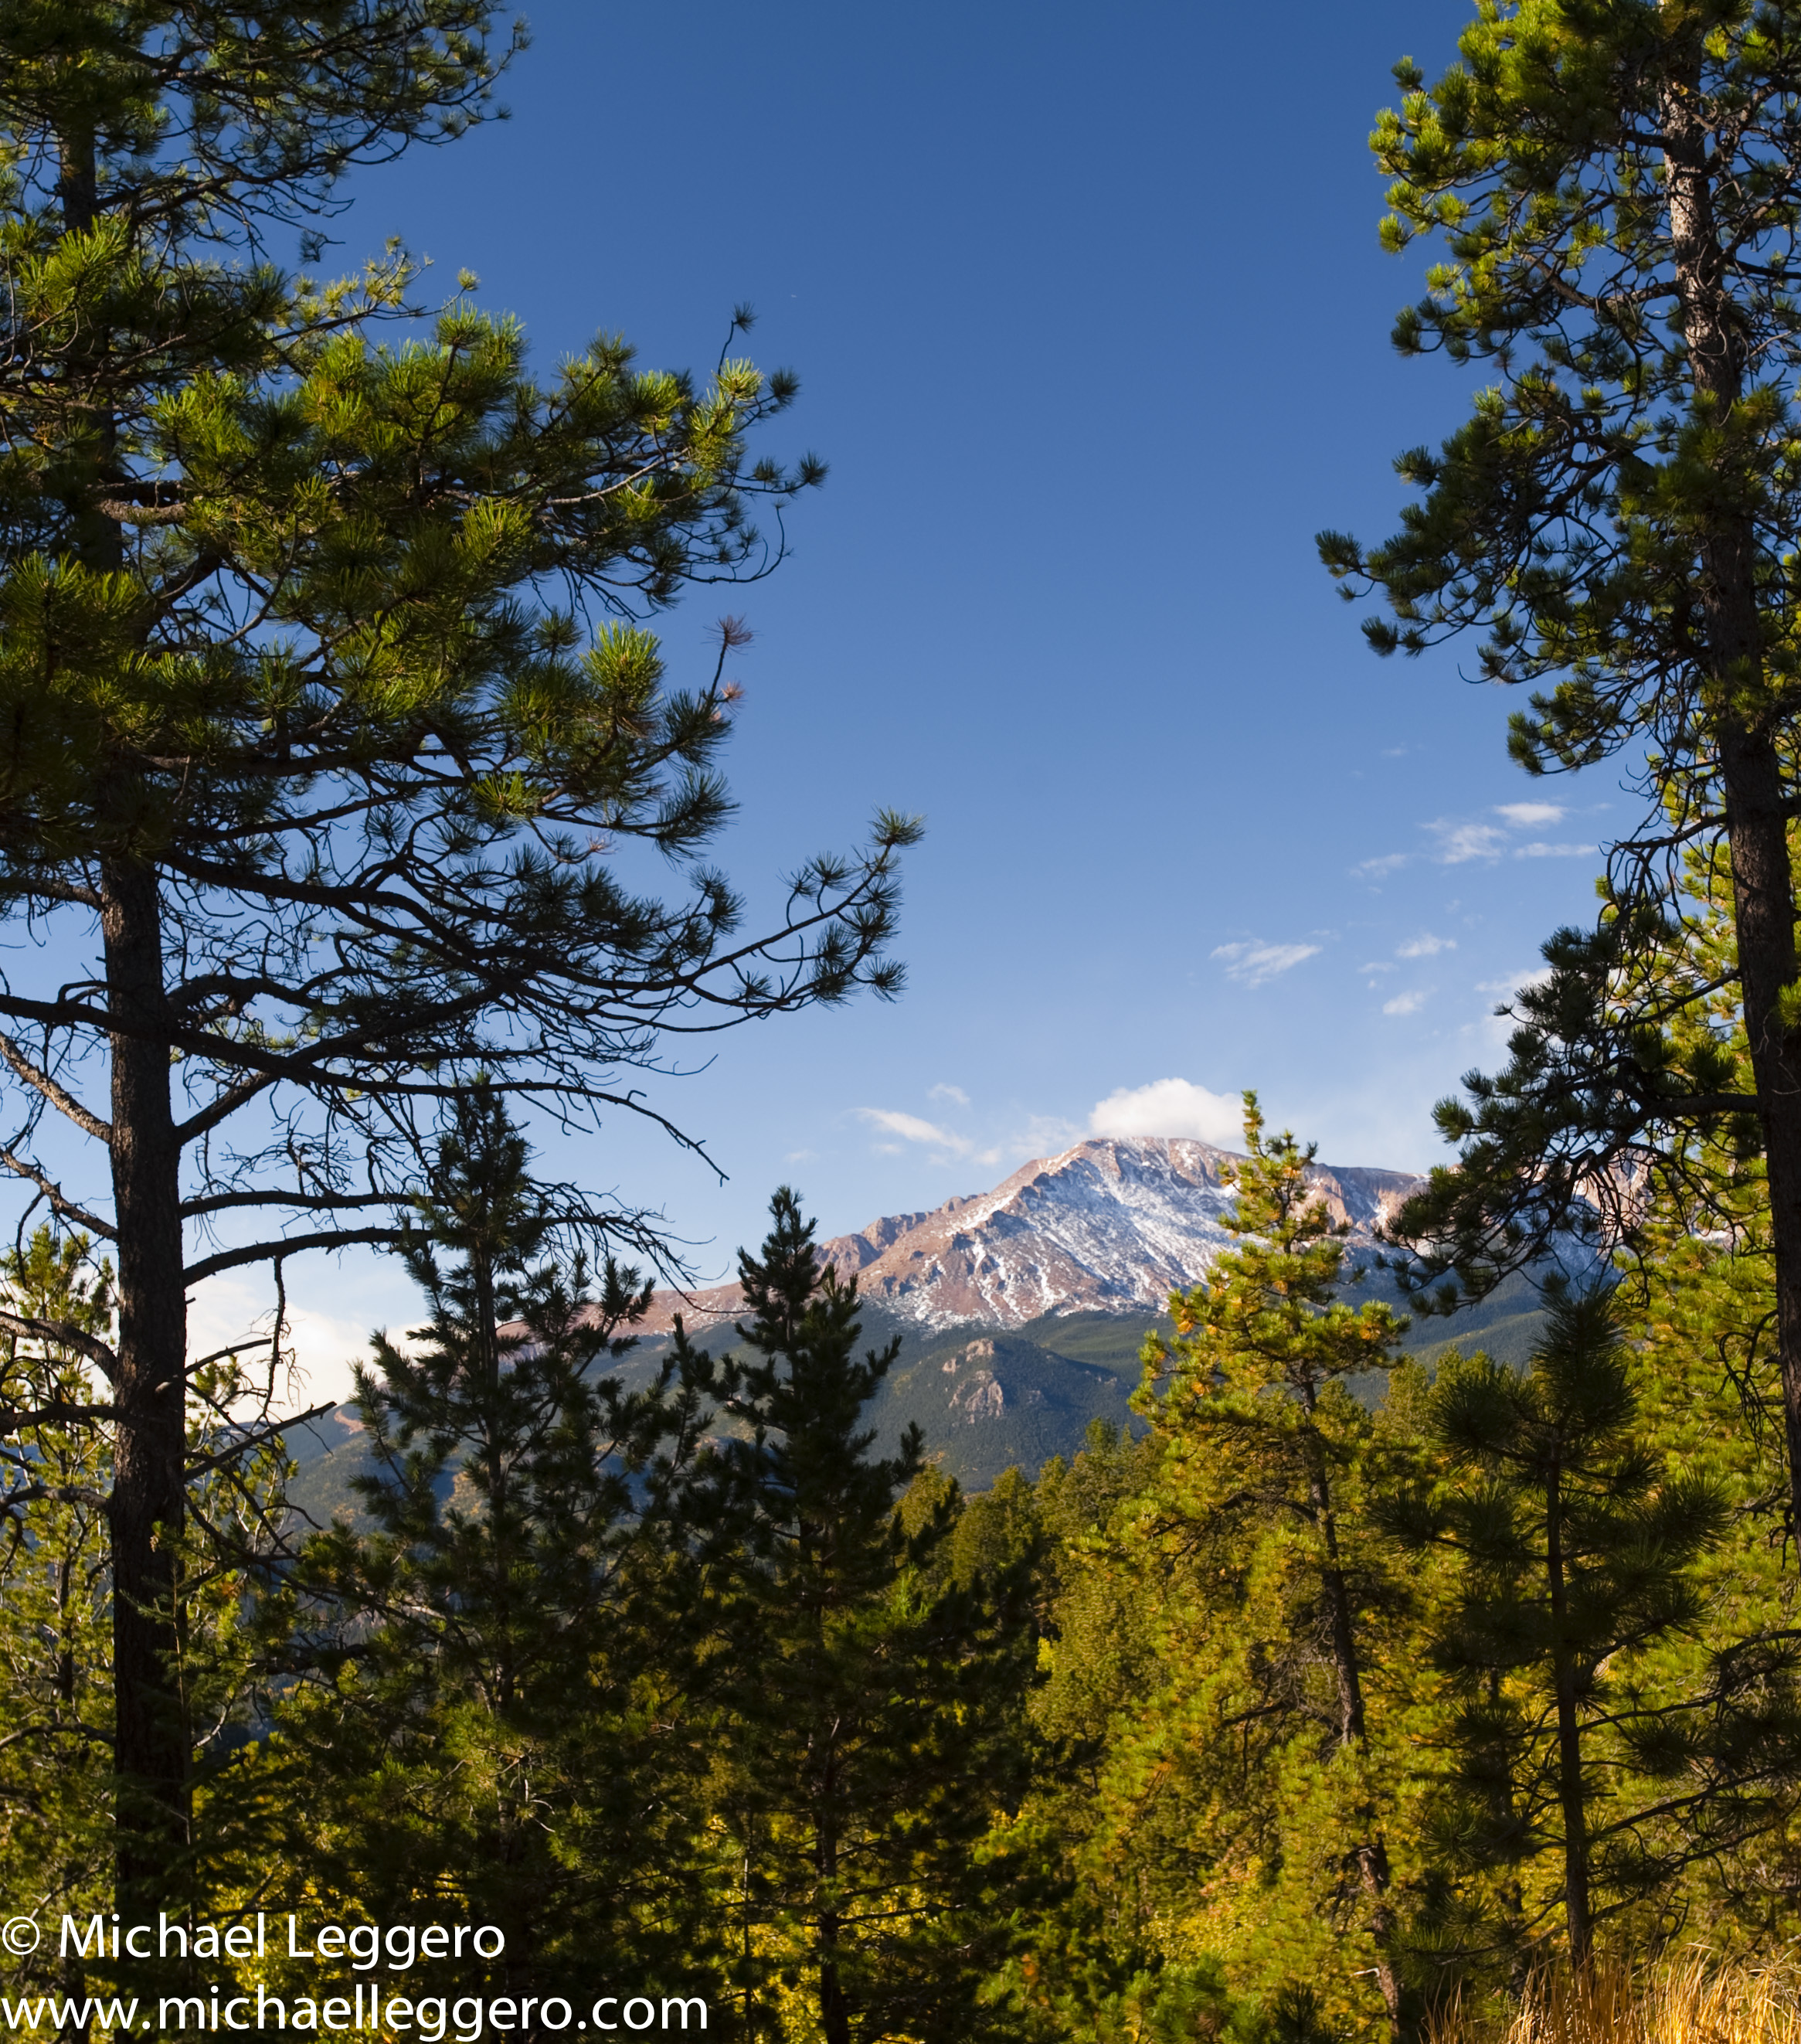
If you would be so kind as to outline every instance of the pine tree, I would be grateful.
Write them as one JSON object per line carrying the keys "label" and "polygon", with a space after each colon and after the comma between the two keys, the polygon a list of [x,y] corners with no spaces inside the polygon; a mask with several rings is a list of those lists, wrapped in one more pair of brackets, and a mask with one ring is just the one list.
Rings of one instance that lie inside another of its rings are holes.
{"label": "pine tree", "polygon": [[[109,1797],[113,1725],[109,1659],[109,1586],[105,1521],[113,1483],[108,1443],[88,1419],[97,1396],[90,1359],[65,1338],[65,1329],[99,1340],[111,1330],[111,1271],[93,1262],[90,1241],[40,1228],[0,1263],[0,1294],[17,1325],[0,1339],[0,1890],[11,1909],[84,1916],[104,1906],[111,1848]],[[85,1992],[80,1960],[62,1962],[49,1940],[10,1973],[14,1981],[79,1997]]]}
{"label": "pine tree", "polygon": [[[456,1105],[416,1229],[401,1251],[432,1311],[407,1347],[381,1335],[358,1376],[358,1404],[374,1470],[358,1481],[371,1530],[340,1522],[302,1550],[293,1591],[275,1600],[266,1619],[304,1680],[278,1703],[257,1791],[276,1786],[301,1831],[285,1854],[324,1893],[378,1920],[420,1921],[450,1908],[504,1931],[505,1952],[486,1969],[491,1992],[603,1991],[624,1975],[686,1992],[681,1879],[696,1818],[678,1791],[699,1759],[680,1735],[685,1612],[703,1600],[686,1558],[706,1410],[670,1362],[633,1388],[618,1373],[649,1290],[609,1259],[591,1297],[581,1255],[553,1255],[553,1213],[528,1175],[527,1143],[491,1089],[478,1087]],[[446,1981],[467,1993],[474,1977],[466,1954]]]}
{"label": "pine tree", "polygon": [[[1254,1998],[1231,1992],[1219,1955],[1192,1927],[1192,1856],[1174,1865],[1161,1849],[1162,1808],[1142,1823],[1144,1806],[1115,1791],[1133,1734],[1165,1688],[1158,1652],[1165,1642],[1166,1604],[1189,1595],[1190,1581],[1177,1570],[1136,1566],[1143,1556],[1127,1535],[1137,1502],[1150,1488],[1162,1446],[1155,1438],[1095,1420],[1073,1462],[1053,1458],[1033,1487],[1035,1515],[1046,1536],[1040,1569],[1042,1681],[1030,1700],[1036,1742],[1030,1794],[1008,1838],[1036,1878],[1020,1915],[1018,1938],[998,1977],[1035,2035],[1105,2044],[1174,2044],[1195,2035],[1254,2036]],[[1177,1806],[1165,1829],[1192,1842],[1191,1806],[1172,1769],[1163,1773],[1163,1808]]]}
{"label": "pine tree", "polygon": [[[1358,1942],[1367,1946],[1392,2030],[1404,2014],[1392,1872],[1373,1763],[1370,1685],[1379,1668],[1384,1616],[1398,1593],[1358,1509],[1381,1447],[1376,1423],[1351,1393],[1357,1381],[1391,1369],[1404,1324],[1380,1302],[1354,1308],[1341,1301],[1349,1222],[1334,1220],[1308,1177],[1315,1152],[1285,1132],[1269,1139],[1254,1094],[1246,1094],[1246,1161],[1231,1170],[1236,1204],[1223,1224],[1235,1239],[1200,1285],[1172,1297],[1175,1334],[1146,1343],[1146,1382],[1134,1401],[1164,1443],[1154,1481],[1139,1507],[1139,1531],[1159,1555],[1181,1558],[1199,1604],[1172,1599],[1164,1652],[1171,1744],[1200,1735],[1196,1712],[1255,1740],[1266,1785],[1293,1768],[1319,1769],[1317,1792],[1296,1802],[1317,1835],[1307,1838],[1289,1815],[1269,1851],[1305,1885],[1326,1852],[1361,1892]],[[1142,1764],[1165,1749],[1154,1740]]]}
{"label": "pine tree", "polygon": [[[1715,1740],[1703,1800],[1685,1808],[1659,1840],[1671,1883],[1680,1878],[1681,1907],[1718,1948],[1764,1949],[1788,1931],[1784,1897],[1801,1881],[1794,1813],[1801,1798],[1801,1639],[1795,1637],[1783,1522],[1787,1500],[1780,1380],[1772,1355],[1775,1314],[1767,1204],[1761,1158],[1718,1142],[1696,1147],[1680,1185],[1665,1185],[1644,1222],[1622,1282],[1641,1347],[1635,1378],[1642,1424],[1669,1467],[1711,1475],[1732,1504],[1728,1535],[1694,1564],[1706,1621],[1699,1637],[1673,1640],[1653,1656],[1647,1681],[1676,1694],[1712,1693]],[[1692,1742],[1679,1741],[1673,1758],[1692,1757]]]}
{"label": "pine tree", "polygon": [[[1801,1527],[1801,1025],[1791,820],[1795,812],[1798,486],[1793,397],[1801,352],[1789,275],[1801,202],[1801,10],[1789,0],[1702,6],[1484,0],[1453,64],[1434,85],[1410,59],[1396,67],[1403,102],[1380,117],[1372,145],[1392,183],[1385,246],[1442,237],[1425,298],[1396,323],[1396,346],[1482,366],[1488,380],[1469,421],[1437,449],[1411,449],[1396,465],[1422,494],[1393,539],[1367,551],[1342,533],[1321,536],[1323,556],[1347,593],[1379,590],[1393,615],[1365,625],[1377,650],[1415,651],[1469,628],[1485,632],[1480,671],[1496,683],[1548,683],[1512,720],[1511,751],[1530,773],[1573,770],[1618,753],[1643,765],[1645,822],[1609,853],[1603,923],[1556,939],[1553,985],[1529,1000],[1511,1071],[1440,1111],[1465,1159],[1402,1224],[1478,1287],[1534,1254],[1695,1136],[1734,1123],[1753,1129],[1768,1173],[1791,1520]],[[1673,1041],[1671,1018],[1707,1013],[1721,982],[1664,969],[1689,922],[1680,853],[1695,845],[1719,848],[1731,926],[1726,978],[1745,1018],[1742,1069],[1696,1029]]]}
{"label": "pine tree", "polygon": [[[1698,1818],[1706,1756],[1706,1704],[1648,1690],[1642,1677],[1648,1651],[1695,1627],[1702,1612],[1695,1565],[1726,1533],[1726,1494],[1712,1473],[1672,1471],[1645,1434],[1615,1297],[1597,1291],[1553,1297],[1547,1335],[1524,1377],[1484,1358],[1446,1368],[1430,1401],[1430,1425],[1450,1464],[1450,1481],[1429,1502],[1391,1504],[1389,1518],[1405,1538],[1453,1551],[1461,1564],[1457,1595],[1432,1648],[1457,1696],[1454,1714],[1442,1735],[1450,1762],[1439,1788],[1437,1835],[1463,1871],[1501,1869],[1517,1877],[1547,1853],[1558,1858],[1561,1877],[1552,1892],[1561,1908],[1570,1958],[1580,1969],[1591,1961],[1599,1919],[1654,1889],[1669,1876],[1653,1842],[1659,1817]],[[1634,1800],[1633,1777],[1655,1770],[1668,1796]],[[1515,1934],[1530,1935],[1549,1904],[1530,1898]]]}
{"label": "pine tree", "polygon": [[729,1863],[740,1941],[737,1978],[746,2035],[844,2044],[982,2036],[997,2019],[978,2000],[985,1961],[1004,1929],[999,1874],[983,1860],[985,1835],[1023,1787],[1023,1708],[1033,1646],[1016,1571],[956,1579],[943,1549],[955,1522],[953,1487],[908,1535],[900,1506],[920,1467],[920,1437],[910,1427],[896,1455],[874,1458],[865,1408],[899,1353],[899,1340],[856,1358],[860,1327],[855,1285],[820,1264],[795,1193],[784,1187],[772,1200],[773,1226],[759,1255],[739,1260],[749,1321],[738,1327],[747,1351],[720,1367],[721,1408],[744,1432],[726,1451],[745,1520],[748,1574],[728,1624],[736,1677],[723,1695],[730,1742],[713,1800]]}
{"label": "pine tree", "polygon": [[[121,1883],[152,1906],[163,1869],[186,1850],[194,1727],[173,1678],[186,1518],[187,1294],[210,1276],[392,1235],[438,1106],[482,1071],[581,1124],[643,1105],[619,1072],[655,1061],[665,1027],[716,1026],[897,984],[881,955],[895,920],[895,855],[914,827],[886,817],[866,853],[811,861],[761,939],[723,875],[697,862],[731,807],[717,766],[735,692],[723,674],[666,689],[657,643],[634,622],[699,580],[755,576],[779,558],[749,514],[820,479],[820,464],[751,459],[746,436],[793,399],[793,379],[724,359],[708,380],[639,370],[623,340],[604,335],[547,377],[531,372],[520,330],[461,296],[414,325],[421,269],[397,244],[348,280],[293,275],[273,250],[340,209],[347,172],[457,135],[481,117],[505,52],[490,44],[489,0],[8,0],[0,13],[0,271],[12,343],[0,361],[0,911],[52,936],[0,991],[0,1058],[25,1124],[0,1165],[115,1256],[117,1330],[94,1347],[115,1434],[112,1512]],[[46,1117],[95,1147],[110,1197],[88,1203],[63,1181],[37,1132]],[[615,853],[636,843],[671,861],[668,898],[622,879]],[[616,1243],[661,1250],[648,1220],[611,1214]]]}

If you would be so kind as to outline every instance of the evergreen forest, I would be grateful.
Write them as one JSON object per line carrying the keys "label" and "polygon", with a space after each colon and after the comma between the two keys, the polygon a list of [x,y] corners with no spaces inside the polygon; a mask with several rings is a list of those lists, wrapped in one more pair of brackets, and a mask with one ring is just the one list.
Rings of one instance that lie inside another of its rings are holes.
{"label": "evergreen forest", "polygon": [[[1327,2044],[1325,2040],[1801,2037],[1801,6],[1788,0],[1481,0],[1441,76],[1404,59],[1370,143],[1389,190],[1383,244],[1431,252],[1395,346],[1476,371],[1464,422],[1396,463],[1409,497],[1388,539],[1322,532],[1319,559],[1384,658],[1451,644],[1514,699],[1511,755],[1534,777],[1613,763],[1642,820],[1605,850],[1592,920],[1546,934],[1542,970],[1507,1002],[1505,1057],[1437,1110],[1449,1159],[1385,1224],[1378,1274],[1317,1192],[1312,1148],[1246,1095],[1226,1249],[1147,1339],[1128,1412],[1093,1422],[1081,1450],[966,1490],[914,1428],[881,1435],[871,1409],[898,1364],[789,1185],[738,1258],[742,1317],[639,1347],[653,1293],[693,1276],[660,1216],[552,1171],[621,1115],[660,1115],[670,1043],[900,992],[900,875],[919,820],[880,809],[859,843],[797,864],[772,913],[716,865],[743,624],[724,619],[710,669],[675,676],[651,622],[702,586],[768,574],[824,464],[765,451],[799,385],[747,359],[748,307],[708,373],[649,367],[608,332],[547,374],[467,275],[447,297],[402,244],[340,276],[324,265],[344,182],[482,123],[522,40],[483,0],[0,0],[0,905],[19,937],[0,978],[1,1166],[14,1224],[0,1265],[0,2028],[43,2038],[361,2034],[436,2043],[696,2029],[743,2044]],[[355,1504],[312,1516],[295,1503],[290,1306],[339,1251],[391,1258],[418,1303],[356,1363]],[[1538,1300],[1529,1356],[1420,1343],[1435,1318],[1525,1283]],[[194,1291],[233,1273],[267,1290],[261,1330],[196,1354]]]}

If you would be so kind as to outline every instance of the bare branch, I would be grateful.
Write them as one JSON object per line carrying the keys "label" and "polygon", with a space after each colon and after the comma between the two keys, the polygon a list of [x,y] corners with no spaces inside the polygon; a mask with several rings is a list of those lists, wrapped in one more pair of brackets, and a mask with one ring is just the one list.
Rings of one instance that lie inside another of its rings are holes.
{"label": "bare branch", "polygon": [[117,1354],[111,1347],[71,1323],[38,1319],[0,1309],[0,1329],[51,1347],[70,1350],[98,1364],[110,1377],[117,1366]]}
{"label": "bare branch", "polygon": [[37,1187],[60,1216],[107,1239],[117,1239],[117,1231],[110,1223],[67,1199],[57,1185],[29,1161],[19,1157],[12,1148],[0,1144],[0,1164]]}
{"label": "bare branch", "polygon": [[227,1270],[315,1248],[333,1250],[355,1246],[390,1243],[400,1240],[406,1231],[398,1227],[321,1231],[258,1243],[223,1251],[186,1267],[184,1281],[191,1285]]}
{"label": "bare branch", "polygon": [[88,1135],[110,1146],[113,1137],[112,1124],[91,1112],[33,1062],[13,1039],[0,1032],[0,1055],[19,1078]]}

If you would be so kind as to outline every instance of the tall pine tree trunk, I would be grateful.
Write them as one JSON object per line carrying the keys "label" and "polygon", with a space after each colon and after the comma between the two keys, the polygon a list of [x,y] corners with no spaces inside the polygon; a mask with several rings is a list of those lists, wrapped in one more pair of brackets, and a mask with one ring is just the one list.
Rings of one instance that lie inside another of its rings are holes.
{"label": "tall pine tree trunk", "polygon": [[[116,1865],[121,1910],[171,1894],[170,1877],[185,1856],[189,1828],[188,1737],[176,1666],[178,1550],[185,1523],[185,1294],[178,1145],[171,1109],[159,896],[156,870],[122,848],[132,835],[141,796],[126,770],[116,791],[120,849],[101,863],[102,927],[111,1033],[110,1153],[118,1271],[115,1466],[109,1516],[113,1600]],[[79,467],[66,497],[75,555],[97,573],[118,573],[125,560],[119,526],[94,507],[96,487],[113,478],[117,431],[110,413],[96,410],[89,462]],[[59,136],[59,194],[64,225],[71,233],[91,231],[99,215],[95,134],[88,125]],[[79,365],[88,377],[104,367],[113,336],[98,328],[85,335]]]}
{"label": "tall pine tree trunk", "polygon": [[824,1903],[817,1919],[818,1977],[821,2030],[826,2044],[851,2044],[850,2006],[840,1978],[838,1946],[841,1918],[835,1899],[838,1867],[838,1842],[833,1804],[836,1792],[835,1770],[828,1765],[821,1785],[821,1811],[816,1843],[816,1869]]}
{"label": "tall pine tree trunk", "polygon": [[113,1032],[111,1162],[117,1235],[118,1327],[114,1397],[118,1415],[110,1519],[118,1791],[116,1819],[120,1906],[164,1893],[187,1845],[188,1737],[176,1666],[179,1548],[185,1520],[185,1300],[178,1145],[171,1112],[158,886],[153,867],[120,857],[103,866],[102,924]]}
{"label": "tall pine tree trunk", "polygon": [[[1321,1579],[1331,1641],[1340,1706],[1340,1744],[1344,1749],[1361,1750],[1366,1740],[1365,1710],[1350,1590],[1345,1577],[1323,1446],[1315,1435],[1311,1440],[1310,1483],[1314,1512],[1325,1558]],[[1371,1931],[1377,1952],[1377,1977],[1384,2001],[1391,2034],[1398,2038],[1402,2030],[1400,1981],[1391,1957],[1396,1925],[1389,1894],[1391,1876],[1384,1838],[1374,1828],[1352,1847],[1360,1882],[1370,1908]],[[1310,1394],[1306,1402],[1311,1420],[1313,1403]]]}
{"label": "tall pine tree trunk", "polygon": [[[1750,517],[1727,503],[1712,511],[1699,540],[1707,668],[1707,707],[1718,736],[1719,772],[1731,863],[1741,1001],[1764,1137],[1775,1271],[1777,1343],[1793,1530],[1801,1537],[1801,1034],[1784,1024],[1782,993],[1796,980],[1795,901],[1788,839],[1787,801],[1775,731],[1763,701],[1766,685],[1756,586],[1757,537]],[[1696,48],[1684,70],[1665,87],[1662,110],[1672,252],[1694,388],[1724,425],[1741,395],[1745,368],[1742,340],[1717,232]]]}
{"label": "tall pine tree trunk", "polygon": [[1558,1794],[1564,1827],[1566,1919],[1572,1965],[1579,1972],[1588,1965],[1592,1949],[1585,1799],[1582,1777],[1580,1729],[1576,1692],[1576,1657],[1568,1635],[1568,1596],[1564,1563],[1561,1484],[1555,1469],[1548,1484],[1546,1503],[1547,1570],[1553,1628],[1553,1687],[1558,1756]]}

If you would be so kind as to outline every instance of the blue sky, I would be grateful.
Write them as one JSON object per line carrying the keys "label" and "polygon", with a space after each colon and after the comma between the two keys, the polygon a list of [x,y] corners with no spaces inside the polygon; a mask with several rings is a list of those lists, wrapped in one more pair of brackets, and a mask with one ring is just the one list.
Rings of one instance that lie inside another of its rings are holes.
{"label": "blue sky", "polygon": [[[795,1181],[828,1233],[976,1189],[1089,1132],[1224,1133],[1218,1100],[1249,1085],[1331,1161],[1422,1169],[1439,1156],[1430,1105],[1500,1046],[1492,1005],[1531,970],[1552,927],[1589,913],[1599,845],[1632,813],[1612,772],[1532,784],[1505,759],[1506,697],[1460,679],[1473,647],[1404,664],[1371,656],[1313,554],[1322,525],[1381,536],[1402,500],[1392,456],[1455,424],[1477,378],[1393,355],[1388,332],[1419,271],[1378,251],[1381,190],[1365,140],[1401,53],[1441,66],[1469,8],[1428,0],[1253,10],[1216,4],[825,6],[538,0],[530,48],[504,83],[513,119],[361,179],[332,256],[348,267],[394,233],[432,258],[445,294],[467,265],[489,308],[520,314],[546,367],[601,328],[624,332],[648,364],[710,365],[739,300],[760,314],[746,352],[799,371],[802,398],[767,439],[778,455],[816,448],[832,474],[791,516],[793,558],[754,589],[701,591],[662,622],[673,676],[699,674],[705,627],[730,608],[757,634],[732,667],[747,694],[729,768],[741,811],[720,856],[756,901],[809,851],[853,843],[878,804],[924,813],[929,836],[908,861],[903,1000],[772,1021],[720,1041],[710,1070],[654,1084],[651,1103],[705,1141],[728,1181],[625,1118],[559,1166],[665,1214],[709,1276],[758,1234],[773,1185]],[[318,1285],[321,1332],[407,1313],[395,1273],[359,1265]]]}

